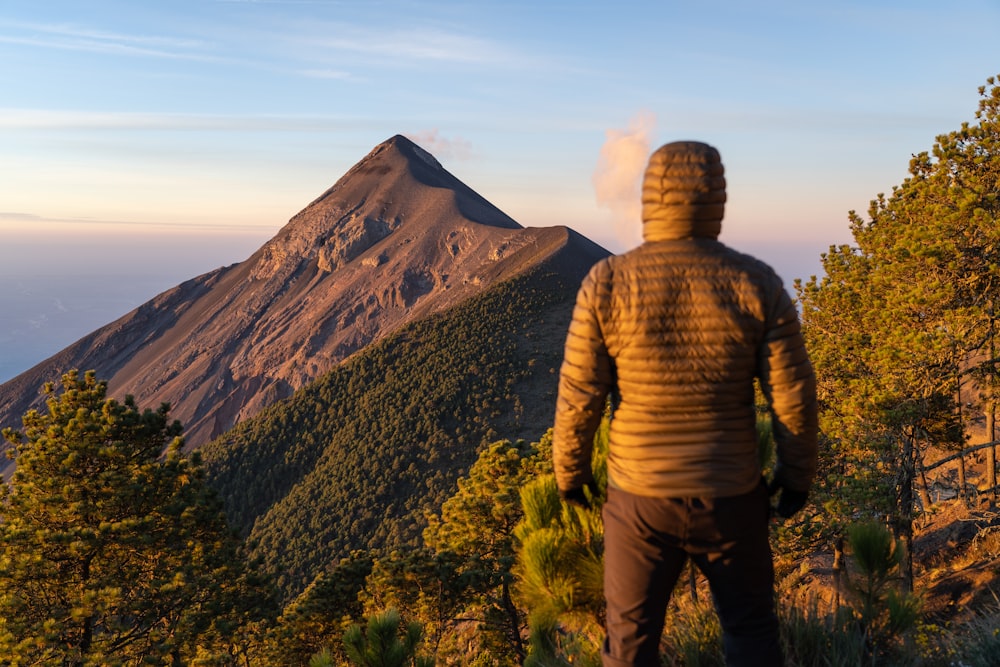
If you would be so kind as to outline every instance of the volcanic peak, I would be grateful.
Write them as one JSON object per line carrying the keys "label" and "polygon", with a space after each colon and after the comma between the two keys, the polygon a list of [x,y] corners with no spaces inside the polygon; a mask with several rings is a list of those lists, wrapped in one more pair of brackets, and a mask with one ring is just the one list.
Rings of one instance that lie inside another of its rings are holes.
{"label": "volcanic peak", "polygon": [[410,221],[423,227],[409,232],[427,234],[459,218],[476,224],[507,229],[521,229],[520,225],[451,174],[429,153],[401,135],[396,135],[379,145],[349,170],[331,187],[293,217],[285,227],[252,258],[256,263],[251,275],[255,279],[279,278],[283,280],[296,271],[301,263],[314,261],[321,270],[331,272],[351,262]]}

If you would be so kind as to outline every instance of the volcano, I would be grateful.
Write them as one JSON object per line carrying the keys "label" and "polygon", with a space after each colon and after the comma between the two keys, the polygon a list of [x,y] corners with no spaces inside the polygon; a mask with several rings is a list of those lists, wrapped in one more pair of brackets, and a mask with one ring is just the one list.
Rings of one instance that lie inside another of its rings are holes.
{"label": "volcano", "polygon": [[186,447],[195,449],[331,370],[353,354],[409,323],[446,310],[497,284],[542,265],[577,282],[593,263],[609,253],[567,227],[524,228],[446,170],[432,155],[399,134],[378,145],[326,191],[296,215],[248,260],[195,277],[161,294],[121,318],[93,332],[0,387],[0,425],[18,428],[22,414],[41,403],[40,388],[69,370],[95,370],[113,396],[133,395],[141,407],[170,403],[172,415],[185,425]]}

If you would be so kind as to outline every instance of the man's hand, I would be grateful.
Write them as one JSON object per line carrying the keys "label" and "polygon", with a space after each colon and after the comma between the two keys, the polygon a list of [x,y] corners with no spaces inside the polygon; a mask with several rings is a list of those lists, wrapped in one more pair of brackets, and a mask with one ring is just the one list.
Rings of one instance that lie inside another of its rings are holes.
{"label": "man's hand", "polygon": [[595,482],[592,479],[583,486],[565,490],[559,489],[560,498],[567,503],[583,509],[592,509],[592,504],[591,499],[596,497],[598,490]]}
{"label": "man's hand", "polygon": [[778,515],[784,518],[788,518],[792,516],[802,509],[808,499],[808,491],[797,491],[788,488],[776,480],[770,483],[768,489],[771,496],[780,493],[775,509]]}

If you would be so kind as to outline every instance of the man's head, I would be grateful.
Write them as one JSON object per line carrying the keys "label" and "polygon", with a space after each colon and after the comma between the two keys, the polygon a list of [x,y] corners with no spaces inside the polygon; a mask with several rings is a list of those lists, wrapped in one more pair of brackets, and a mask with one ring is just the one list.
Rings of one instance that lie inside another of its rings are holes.
{"label": "man's head", "polygon": [[679,141],[664,145],[652,154],[644,176],[642,194],[643,237],[647,241],[687,238],[716,238],[720,233],[726,198],[724,170],[718,150],[710,145],[693,141]]}

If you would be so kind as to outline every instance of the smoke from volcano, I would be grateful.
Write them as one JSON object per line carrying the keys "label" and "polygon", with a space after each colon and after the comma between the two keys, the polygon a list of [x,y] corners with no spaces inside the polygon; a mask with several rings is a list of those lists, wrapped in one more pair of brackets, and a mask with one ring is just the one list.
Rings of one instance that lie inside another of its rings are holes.
{"label": "smoke from volcano", "polygon": [[597,203],[611,211],[615,236],[627,249],[641,243],[641,180],[651,149],[651,136],[656,124],[655,114],[642,110],[630,120],[627,129],[610,129],[606,131],[606,140],[601,149],[600,156],[592,177]]}

